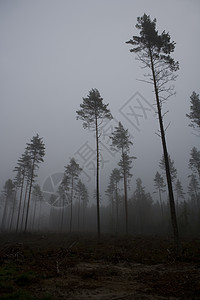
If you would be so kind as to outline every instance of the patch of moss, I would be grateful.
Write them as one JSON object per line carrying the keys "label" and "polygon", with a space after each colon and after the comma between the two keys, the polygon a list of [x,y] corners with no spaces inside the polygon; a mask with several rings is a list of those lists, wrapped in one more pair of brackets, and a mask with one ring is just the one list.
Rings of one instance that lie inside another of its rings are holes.
{"label": "patch of moss", "polygon": [[0,267],[0,288],[1,292],[5,293],[7,292],[11,292],[15,289],[13,289],[13,285],[12,283],[15,277],[16,277],[17,271],[15,266],[11,264],[8,265]]}
{"label": "patch of moss", "polygon": [[16,292],[15,292],[7,294],[8,295],[1,296],[1,300],[34,300],[34,299],[29,292],[21,290]]}

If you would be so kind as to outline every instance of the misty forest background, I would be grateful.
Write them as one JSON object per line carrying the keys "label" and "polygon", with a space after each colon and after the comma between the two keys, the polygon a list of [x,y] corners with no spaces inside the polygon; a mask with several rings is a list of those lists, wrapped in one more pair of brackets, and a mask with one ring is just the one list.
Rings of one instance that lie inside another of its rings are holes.
{"label": "misty forest background", "polygon": [[[149,181],[151,185],[151,190],[144,185],[142,176],[138,176],[134,169],[135,160],[141,159],[140,153],[136,153],[134,148],[137,143],[137,138],[133,138],[130,130],[120,122],[113,124],[113,116],[108,104],[101,96],[101,92],[94,87],[87,95],[80,95],[80,108],[76,107],[78,111],[70,110],[74,117],[83,121],[83,127],[89,130],[89,134],[93,135],[96,129],[96,157],[94,170],[101,171],[94,174],[95,180],[93,186],[87,182],[86,170],[73,155],[63,162],[64,172],[52,174],[45,182],[41,183],[38,179],[40,167],[45,159],[45,140],[37,134],[30,138],[26,145],[21,145],[22,152],[13,168],[13,177],[6,180],[3,187],[0,198],[0,221],[1,231],[10,232],[38,232],[42,231],[69,232],[94,232],[98,231],[115,234],[145,234],[172,235],[171,216],[168,189],[168,184],[166,178],[166,168],[164,156],[159,157],[157,171],[151,174]],[[176,162],[168,151],[168,156],[178,227],[181,236],[199,236],[200,228],[200,150],[191,144],[188,162],[184,162],[188,167],[183,184],[179,176],[179,171],[176,167]],[[191,129],[191,134],[195,135],[197,140],[199,139],[200,121],[200,102],[198,91],[191,91],[191,96],[188,100],[190,108],[185,116]],[[102,169],[99,168],[103,158],[103,150],[101,142],[103,138],[105,122],[112,129],[107,136],[106,146],[113,155],[113,160]],[[92,101],[99,104],[100,112],[95,122],[96,106],[93,110],[93,114],[89,113]],[[177,78],[165,73],[165,79],[161,78],[165,84]],[[163,109],[168,98],[166,95],[164,99],[160,98],[160,103]],[[102,187],[103,176],[109,173],[109,179]],[[146,56],[138,56],[140,61],[148,65]],[[173,98],[174,94],[170,87],[166,92]],[[84,150],[85,159],[91,149],[89,147]],[[166,55],[172,53],[174,49],[163,50]],[[135,45],[136,41],[135,37],[127,43]],[[165,120],[165,108],[162,113],[162,119]],[[131,52],[144,51],[139,49]],[[176,71],[174,66],[170,71]],[[165,128],[166,138],[168,128]],[[81,129],[81,122],[77,121]],[[148,143],[144,146],[148,149]],[[163,59],[164,55],[158,59]],[[172,63],[169,59],[167,63]],[[152,136],[156,133],[152,131]],[[157,135],[161,135],[158,130]],[[141,172],[145,172],[145,167]]]}
{"label": "misty forest background", "polygon": [[[40,231],[83,232],[96,232],[96,205],[94,199],[96,199],[95,189],[89,192],[87,188],[87,183],[82,182],[79,177],[82,170],[73,158],[69,161],[63,179],[60,174],[54,174],[53,180],[59,188],[53,192],[50,179],[46,183],[46,189],[51,192],[42,192],[41,188],[37,180],[37,173],[39,170],[39,162],[42,163],[45,152],[45,146],[42,139],[37,135],[28,143],[24,153],[19,159],[14,170],[14,178],[6,181],[1,194],[1,231],[9,231],[20,232],[29,231],[36,232]],[[166,185],[165,172],[163,164],[163,158],[161,158],[158,170],[152,177],[152,186],[155,188],[153,193],[148,192],[142,182],[142,178],[138,178],[134,175],[136,182],[136,188],[133,193],[128,195],[128,232],[132,234],[171,234],[171,230],[170,210]],[[189,181],[187,189],[187,193],[185,193],[177,172],[174,161],[170,159],[178,223],[181,235],[185,236],[192,235],[199,236],[200,222],[200,184],[199,180],[200,164],[200,152],[194,146],[191,150],[191,157],[188,163],[188,172],[187,176]],[[102,232],[107,232],[115,234],[119,233],[123,234],[126,232],[125,227],[125,210],[124,203],[123,182],[119,166],[117,165],[110,175],[110,180],[104,194],[100,194],[100,204],[101,228]],[[36,146],[40,145],[39,150],[40,155],[35,163],[33,179],[31,174],[33,159],[30,154],[32,146],[35,151],[34,144],[36,140]],[[62,191],[63,182],[66,178],[66,174],[72,175],[67,182],[66,194]],[[134,169],[134,161],[133,166],[130,171],[130,178]],[[102,199],[106,199],[106,204],[102,204]],[[76,174],[74,175],[73,166],[75,165]],[[30,191],[31,183],[32,179],[32,188]]]}
{"label": "misty forest background", "polygon": [[[65,172],[63,177],[59,174],[55,174],[47,180],[43,189],[47,190],[43,192],[37,180],[37,174],[39,170],[39,164],[43,162],[43,158],[45,155],[45,145],[42,138],[41,139],[37,133],[27,145],[24,152],[19,159],[13,171],[15,175],[13,179],[8,179],[5,184],[1,194],[1,231],[7,231],[22,232],[26,231],[37,232],[41,231],[80,232],[96,232],[97,223],[96,216],[96,205],[94,199],[96,199],[95,189],[89,192],[86,183],[82,182],[79,176],[83,170],[75,160],[71,158],[65,168]],[[110,175],[110,179],[104,194],[100,196],[100,204],[101,228],[102,232],[107,232],[115,234],[123,233],[140,234],[171,234],[171,230],[170,210],[166,184],[164,159],[161,157],[158,170],[152,179],[153,193],[148,192],[142,182],[142,178],[138,178],[134,175],[136,182],[136,188],[133,193],[128,195],[128,233],[126,230],[125,208],[122,170],[120,161],[112,171]],[[172,178],[177,216],[179,229],[182,236],[194,235],[198,237],[200,226],[200,152],[194,146],[191,150],[187,176],[189,181],[187,189],[187,193],[185,193],[181,182],[178,177],[178,173],[173,160],[169,157],[171,174]],[[124,145],[128,149],[134,146],[126,128],[125,130],[120,122],[110,137],[110,145],[112,150],[112,143],[117,132],[123,135]],[[194,105],[200,105],[199,95],[193,92],[191,99],[191,113],[186,116],[191,118]],[[129,156],[130,161],[129,176],[130,179],[133,175],[135,157]],[[102,204],[102,199],[106,199],[105,204]],[[51,179],[57,188],[53,187]],[[128,180],[128,187],[132,182]],[[117,152],[120,159],[119,148]]]}

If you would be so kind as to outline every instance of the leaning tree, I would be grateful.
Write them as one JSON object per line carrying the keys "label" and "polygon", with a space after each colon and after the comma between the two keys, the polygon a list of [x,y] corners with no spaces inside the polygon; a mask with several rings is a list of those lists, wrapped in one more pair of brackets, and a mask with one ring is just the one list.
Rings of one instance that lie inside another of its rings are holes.
{"label": "leaning tree", "polygon": [[[177,178],[177,170],[174,165],[174,160],[171,159],[170,155],[168,155],[168,159],[170,172],[172,184],[174,183],[176,178]],[[163,155],[161,159],[160,158],[159,166],[162,171],[166,172],[166,170],[165,159]]]}
{"label": "leaning tree", "polygon": [[175,205],[173,190],[170,171],[165,131],[163,120],[162,105],[170,96],[174,95],[174,87],[169,83],[176,79],[174,72],[179,69],[179,64],[170,55],[175,50],[175,42],[169,40],[171,39],[170,34],[163,31],[160,35],[156,29],[156,19],[151,20],[150,16],[144,14],[142,17],[138,17],[136,27],[140,31],[139,36],[135,36],[125,43],[132,45],[134,47],[129,51],[137,54],[137,59],[142,63],[144,68],[150,69],[150,73],[144,75],[146,76],[144,81],[153,84],[156,101],[158,117],[164,157],[169,197],[172,224],[175,242],[178,251],[180,247],[179,235]]}
{"label": "leaning tree", "polygon": [[77,115],[77,119],[81,119],[83,122],[83,128],[91,128],[95,131],[96,141],[96,190],[97,212],[97,225],[98,237],[100,237],[100,205],[99,184],[99,163],[100,159],[99,146],[101,131],[100,133],[100,128],[104,120],[108,119],[111,120],[112,118],[111,112],[108,108],[108,104],[104,104],[103,102],[103,98],[101,97],[100,92],[96,89],[92,89],[86,98],[83,98],[83,102],[80,105],[80,110],[76,111]]}

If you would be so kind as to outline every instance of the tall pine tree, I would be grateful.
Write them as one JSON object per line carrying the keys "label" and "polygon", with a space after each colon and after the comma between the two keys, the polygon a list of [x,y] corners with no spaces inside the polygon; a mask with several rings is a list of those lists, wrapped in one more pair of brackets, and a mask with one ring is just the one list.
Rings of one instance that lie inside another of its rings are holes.
{"label": "tall pine tree", "polygon": [[168,98],[174,94],[173,86],[168,84],[176,79],[174,72],[179,69],[179,64],[170,55],[175,50],[175,42],[170,41],[171,38],[169,34],[164,31],[159,35],[156,29],[156,19],[151,20],[150,16],[145,14],[141,17],[138,17],[136,27],[139,31],[139,36],[132,36],[134,37],[125,43],[127,43],[134,47],[130,51],[137,54],[137,58],[141,61],[144,67],[150,69],[151,74],[148,74],[150,80],[144,80],[149,83],[153,84],[156,101],[162,145],[165,162],[165,166],[167,181],[171,215],[171,219],[177,252],[179,254],[180,247],[178,226],[175,205],[173,190],[168,157],[168,152],[166,140],[165,130],[163,122],[162,105]]}
{"label": "tall pine tree", "polygon": [[76,112],[77,114],[77,119],[81,119],[83,122],[83,127],[86,128],[91,128],[95,130],[96,142],[96,168],[97,166],[96,173],[96,190],[97,212],[97,226],[98,236],[99,238],[101,233],[100,226],[100,205],[99,182],[99,157],[100,155],[99,150],[100,134],[101,136],[100,130],[101,124],[102,126],[103,121],[107,119],[111,121],[112,117],[110,110],[108,108],[108,104],[104,104],[103,102],[103,98],[101,97],[100,92],[96,89],[92,89],[86,98],[83,98],[83,103],[79,104],[81,109]]}

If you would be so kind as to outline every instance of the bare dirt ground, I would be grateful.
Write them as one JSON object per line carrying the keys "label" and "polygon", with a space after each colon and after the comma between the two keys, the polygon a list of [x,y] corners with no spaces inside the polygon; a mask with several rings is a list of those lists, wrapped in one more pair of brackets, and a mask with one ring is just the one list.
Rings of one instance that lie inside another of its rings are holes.
{"label": "bare dirt ground", "polygon": [[93,235],[42,234],[12,235],[0,234],[0,299],[18,299],[22,300],[33,299],[50,300],[73,299],[106,299],[153,299],[200,299],[200,239],[190,239],[182,241],[182,255],[177,258],[173,248],[173,240],[169,238],[153,237],[122,237],[104,236],[99,240]]}

